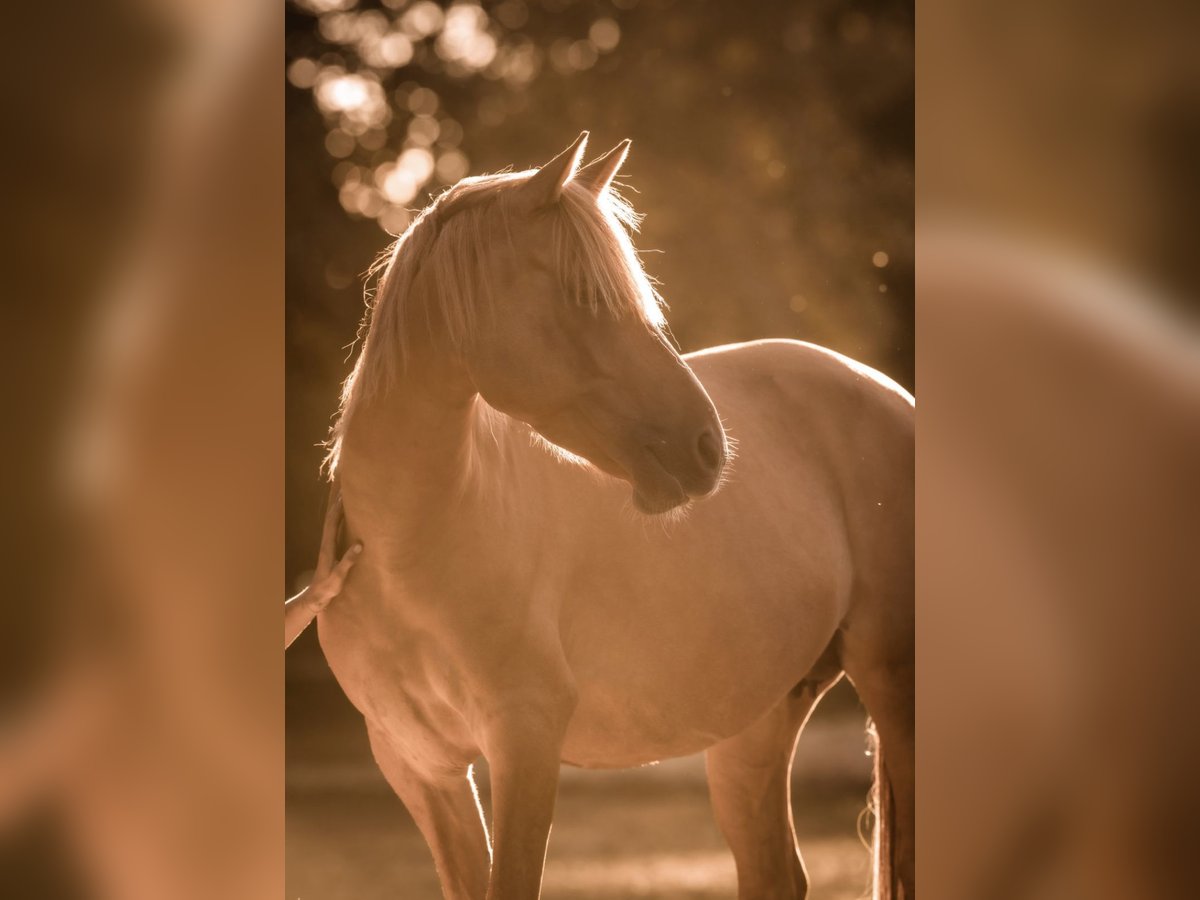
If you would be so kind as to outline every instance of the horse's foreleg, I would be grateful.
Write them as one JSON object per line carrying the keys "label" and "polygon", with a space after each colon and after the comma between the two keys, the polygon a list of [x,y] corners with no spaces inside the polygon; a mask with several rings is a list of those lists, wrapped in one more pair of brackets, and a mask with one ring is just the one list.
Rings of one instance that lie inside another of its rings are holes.
{"label": "horse's foreleg", "polygon": [[432,773],[426,766],[415,766],[403,757],[382,733],[369,729],[371,747],[376,760],[389,784],[404,804],[423,835],[432,853],[445,900],[483,900],[486,894],[490,861],[490,852],[486,829],[469,769]]}
{"label": "horse's foreleg", "polygon": [[705,755],[710,793],[715,818],[735,857],[738,880],[738,897],[742,900],[803,900],[807,891],[807,875],[796,844],[792,819],[789,777],[793,753],[800,730],[822,694],[841,676],[818,682],[803,682],[749,729],[710,748]]}
{"label": "horse's foreleg", "polygon": [[492,778],[493,862],[487,900],[535,900],[539,897],[548,839],[557,793],[561,746],[574,701],[562,701],[509,707],[491,720],[483,743]]}

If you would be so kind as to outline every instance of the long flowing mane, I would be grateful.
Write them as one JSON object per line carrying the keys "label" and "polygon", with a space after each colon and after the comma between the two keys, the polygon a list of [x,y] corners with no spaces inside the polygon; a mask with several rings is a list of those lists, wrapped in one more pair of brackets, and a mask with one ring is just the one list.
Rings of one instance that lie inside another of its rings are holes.
{"label": "long flowing mane", "polygon": [[[378,278],[375,291],[367,290],[367,307],[358,333],[363,343],[353,370],[343,384],[338,413],[328,441],[324,467],[330,478],[336,475],[346,424],[358,404],[387,390],[403,372],[412,318],[405,309],[412,300],[418,276],[423,276],[430,329],[435,316],[452,352],[468,348],[482,310],[495,314],[489,279],[489,238],[500,232],[511,244],[510,209],[503,197],[535,174],[535,170],[465,178],[433,200],[371,268],[368,278]],[[553,256],[564,300],[617,316],[636,315],[657,329],[665,324],[662,301],[630,240],[641,219],[629,203],[610,185],[598,199],[584,188],[568,182],[558,202],[546,208],[545,214],[552,216]]]}

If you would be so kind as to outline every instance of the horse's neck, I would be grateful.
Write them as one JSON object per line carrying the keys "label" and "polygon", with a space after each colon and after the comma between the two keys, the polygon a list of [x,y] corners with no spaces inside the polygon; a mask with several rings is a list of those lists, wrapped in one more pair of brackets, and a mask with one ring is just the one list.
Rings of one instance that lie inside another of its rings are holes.
{"label": "horse's neck", "polygon": [[506,501],[504,474],[509,422],[488,408],[460,372],[446,365],[414,363],[391,387],[356,410],[348,428],[341,467],[343,489],[349,498],[348,513],[361,510],[363,539],[392,542],[399,549],[425,547],[429,541],[453,532],[463,536],[482,529],[512,508]]}
{"label": "horse's neck", "polygon": [[470,424],[475,397],[469,386],[460,383],[448,366],[436,367],[423,361],[409,365],[396,380],[378,393],[357,403],[347,425],[344,452],[350,471],[343,473],[352,480],[367,471],[381,489],[403,490],[405,496],[412,497],[449,488],[456,482],[470,451]]}

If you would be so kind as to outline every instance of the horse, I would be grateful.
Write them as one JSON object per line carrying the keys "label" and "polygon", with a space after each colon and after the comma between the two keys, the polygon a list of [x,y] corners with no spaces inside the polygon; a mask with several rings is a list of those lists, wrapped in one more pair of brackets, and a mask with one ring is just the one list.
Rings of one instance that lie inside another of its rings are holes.
{"label": "horse", "polygon": [[[381,276],[363,322],[363,343],[342,395],[329,446],[327,475],[340,483],[348,534],[366,547],[341,596],[318,617],[320,645],[344,692],[364,717],[374,758],[429,844],[446,900],[534,900],[539,896],[561,765],[625,768],[704,751],[713,812],[736,860],[739,898],[801,900],[808,882],[791,823],[788,771],[801,728],[822,695],[844,675],[853,681],[877,732],[873,882],[878,900],[914,899],[913,398],[888,377],[830,350],[790,340],[761,340],[680,355],[666,335],[662,304],[632,245],[638,217],[611,184],[630,150],[628,140],[582,167],[587,132],[541,168],[463,179],[425,207],[378,265]],[[490,766],[492,823],[487,828],[471,772],[481,755]]]}

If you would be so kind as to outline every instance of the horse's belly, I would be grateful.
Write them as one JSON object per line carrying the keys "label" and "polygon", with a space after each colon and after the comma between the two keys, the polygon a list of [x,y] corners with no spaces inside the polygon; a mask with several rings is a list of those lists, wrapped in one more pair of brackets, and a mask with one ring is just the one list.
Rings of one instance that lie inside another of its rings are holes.
{"label": "horse's belly", "polygon": [[621,697],[609,687],[599,690],[581,689],[579,702],[566,736],[562,756],[565,763],[588,768],[627,768],[698,753],[746,729],[784,696],[806,673],[802,672],[741,689],[722,702],[706,697],[668,697],[664,691],[658,697],[644,692]]}
{"label": "horse's belly", "polygon": [[809,674],[832,638],[838,624],[832,616],[817,620],[780,622],[770,631],[733,630],[725,642],[673,641],[671,633],[648,632],[623,639],[613,638],[603,660],[590,659],[575,671],[579,700],[564,743],[563,761],[579,766],[599,768],[629,767],[699,752],[748,728]]}

